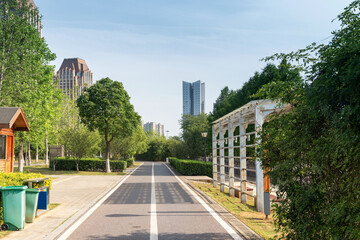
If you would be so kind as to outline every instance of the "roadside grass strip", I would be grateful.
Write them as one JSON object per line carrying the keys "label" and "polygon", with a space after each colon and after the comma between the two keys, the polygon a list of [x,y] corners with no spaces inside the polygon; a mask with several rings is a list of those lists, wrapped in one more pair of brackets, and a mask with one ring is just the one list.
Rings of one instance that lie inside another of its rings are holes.
{"label": "roadside grass strip", "polygon": [[226,189],[225,193],[220,192],[220,188],[215,188],[209,183],[196,183],[192,182],[192,184],[198,188],[203,192],[213,199],[237,218],[253,230],[262,237],[266,239],[271,239],[276,236],[276,232],[273,224],[272,215],[270,215],[268,219],[265,219],[265,215],[261,212],[257,212],[255,207],[250,205],[253,205],[253,199],[249,197],[248,200],[249,204],[245,204],[241,203],[239,198],[233,197],[228,196],[228,189]]}
{"label": "roadside grass strip", "polygon": [[[54,171],[48,167],[49,166],[44,164],[42,165],[36,165],[28,166],[24,166],[24,172],[27,173],[40,173],[44,175],[126,175],[126,172],[113,172],[109,173],[103,172],[81,171],[77,172],[78,171],[68,171],[66,170]],[[15,173],[17,171],[17,167],[15,167],[14,169]]]}
{"label": "roadside grass strip", "polygon": [[239,236],[239,234],[226,222],[207,204],[193,191],[177,176],[176,175],[166,164],[164,164],[174,176],[183,186],[205,209],[209,212],[212,216],[228,233],[233,239],[238,240],[243,240],[243,238]]}

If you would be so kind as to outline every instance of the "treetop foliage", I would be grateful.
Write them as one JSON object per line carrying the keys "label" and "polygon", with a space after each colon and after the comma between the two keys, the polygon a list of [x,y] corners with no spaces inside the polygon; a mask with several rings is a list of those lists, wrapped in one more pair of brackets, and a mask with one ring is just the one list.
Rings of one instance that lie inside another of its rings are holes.
{"label": "treetop foliage", "polygon": [[285,61],[282,61],[277,67],[273,64],[267,64],[264,69],[260,72],[256,72],[253,77],[250,78],[249,81],[245,82],[242,88],[237,90],[231,90],[227,87],[221,90],[220,96],[219,96],[214,104],[213,112],[209,116],[209,121],[214,121],[219,118],[244,105],[252,100],[261,98],[262,96],[255,95],[258,91],[263,85],[268,84],[272,82],[276,82],[280,84],[284,82],[302,82],[301,77],[299,73],[299,69],[293,67]]}
{"label": "treetop foliage", "polygon": [[134,111],[134,107],[130,102],[130,98],[128,94],[125,90],[121,82],[113,81],[108,78],[103,78],[90,87],[85,89],[83,94],[79,98],[77,102],[79,109],[79,114],[84,124],[91,130],[99,130],[100,134],[103,135],[108,136],[110,141],[113,137],[120,136],[125,137],[132,134],[132,133],[140,123],[140,116]]}
{"label": "treetop foliage", "polygon": [[278,230],[282,232],[281,238],[292,239],[360,239],[360,183],[359,179],[360,165],[360,64],[360,0],[351,3],[337,18],[341,24],[341,28],[332,33],[332,38],[328,44],[312,44],[306,48],[289,54],[275,54],[267,59],[285,60],[294,64],[293,68],[300,69],[305,72],[305,81],[301,83],[287,82],[282,85],[267,84],[257,94],[267,97],[279,99],[283,102],[292,104],[292,110],[287,114],[277,116],[263,128],[261,149],[259,153],[262,157],[263,166],[269,168],[272,183],[278,186],[278,197],[284,200],[275,207],[275,223]]}

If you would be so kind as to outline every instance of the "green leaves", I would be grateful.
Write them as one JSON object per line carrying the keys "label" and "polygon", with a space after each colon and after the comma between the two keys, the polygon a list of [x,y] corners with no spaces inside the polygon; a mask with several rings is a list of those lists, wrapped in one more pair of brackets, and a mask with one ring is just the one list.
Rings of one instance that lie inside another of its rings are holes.
{"label": "green leaves", "polygon": [[[181,128],[183,132],[182,131],[182,136],[187,153],[188,157],[191,159],[195,159],[199,157],[204,156],[204,141],[201,135],[201,132],[208,131],[210,126],[206,114],[200,114],[195,116],[191,115],[183,115],[180,121]],[[210,139],[210,133],[208,137]]]}
{"label": "green leaves", "polygon": [[262,163],[264,167],[269,167],[272,183],[278,186],[278,196],[285,199],[273,209],[276,213],[275,222],[277,229],[283,233],[282,239],[360,239],[360,224],[359,220],[360,212],[360,182],[359,178],[360,166],[360,90],[360,1],[356,0],[337,18],[341,21],[341,29],[334,32],[328,45],[319,45],[313,44],[304,49],[288,54],[277,54],[268,59],[283,59],[294,64],[299,64],[295,67],[304,71],[305,83],[290,81],[270,83],[266,85],[256,94],[260,97],[278,98],[283,102],[292,104],[292,109],[289,113],[277,116],[263,127],[262,136],[262,152],[266,153]]}
{"label": "green leaves", "polygon": [[84,93],[78,99],[77,104],[79,108],[79,112],[82,122],[92,130],[96,129],[110,141],[113,137],[130,135],[140,123],[140,116],[135,112],[133,107],[130,102],[130,97],[124,89],[122,83],[114,81],[105,77],[89,88],[85,89]]}
{"label": "green leaves", "polygon": [[115,137],[126,137],[132,135],[132,134],[140,124],[140,116],[134,111],[134,107],[130,102],[130,97],[124,89],[122,83],[114,81],[108,78],[103,78],[90,87],[85,89],[84,92],[77,101],[77,105],[79,108],[79,114],[82,122],[91,130],[98,130],[101,135],[104,136],[107,150],[106,149],[107,172],[110,172],[110,165],[109,161],[110,155],[110,144]]}

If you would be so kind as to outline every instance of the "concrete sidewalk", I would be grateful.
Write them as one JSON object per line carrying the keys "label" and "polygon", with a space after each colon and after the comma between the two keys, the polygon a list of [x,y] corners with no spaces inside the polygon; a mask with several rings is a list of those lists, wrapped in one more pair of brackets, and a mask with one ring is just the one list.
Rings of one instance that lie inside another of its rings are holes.
{"label": "concrete sidewalk", "polygon": [[3,239],[56,239],[65,229],[71,225],[92,206],[126,176],[114,175],[110,176],[102,175],[91,176],[71,175],[54,175],[52,190],[50,192],[50,203],[57,203],[61,204],[54,209],[46,212],[35,219],[33,223],[28,223],[22,231],[12,232]]}

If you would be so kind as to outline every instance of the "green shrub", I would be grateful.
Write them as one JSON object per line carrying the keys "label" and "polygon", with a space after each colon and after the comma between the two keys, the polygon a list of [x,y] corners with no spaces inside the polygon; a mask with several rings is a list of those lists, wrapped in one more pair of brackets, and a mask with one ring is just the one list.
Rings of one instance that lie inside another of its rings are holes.
{"label": "green shrub", "polygon": [[184,175],[189,176],[205,175],[211,177],[212,177],[212,172],[213,167],[212,162],[206,162],[194,160],[186,160],[173,158],[169,158],[170,162],[171,165],[175,167],[177,171]]}
{"label": "green shrub", "polygon": [[[18,172],[14,173],[8,173],[0,172],[0,185],[1,187],[12,186],[20,186],[27,185],[27,183],[24,183],[24,180],[38,178],[44,178],[45,176],[41,174],[37,173],[22,173]],[[0,220],[2,223],[3,219],[3,209],[2,198],[2,194],[0,194]],[[49,178],[49,179],[45,181],[45,186],[51,187],[52,182],[52,178]],[[35,188],[39,187],[39,183],[33,183],[33,188]]]}
{"label": "green shrub", "polygon": [[[105,171],[106,169],[106,161],[98,158],[88,158],[84,159],[79,160],[79,171]],[[56,158],[51,160],[50,163],[50,168],[53,169],[53,164],[56,160],[56,170],[65,170],[76,171],[76,164],[74,160],[70,158],[66,158],[64,157],[62,158]],[[124,171],[127,167],[127,163],[126,161],[118,160],[110,160],[110,166],[111,170],[115,172],[119,172]]]}
{"label": "green shrub", "polygon": [[127,167],[129,167],[133,165],[134,163],[134,159],[130,158],[132,159],[125,159],[125,160],[127,163]]}

